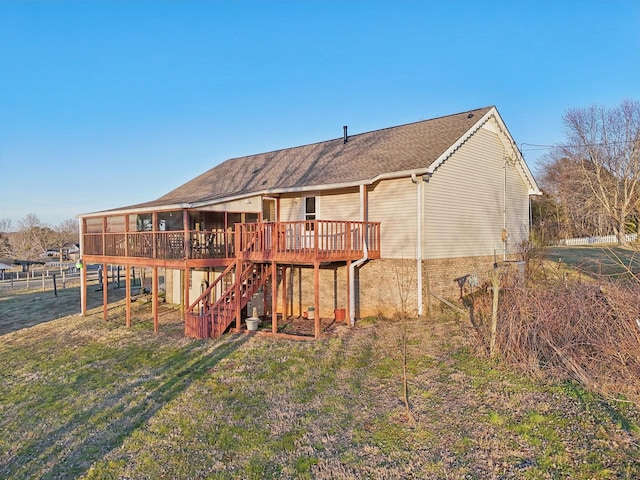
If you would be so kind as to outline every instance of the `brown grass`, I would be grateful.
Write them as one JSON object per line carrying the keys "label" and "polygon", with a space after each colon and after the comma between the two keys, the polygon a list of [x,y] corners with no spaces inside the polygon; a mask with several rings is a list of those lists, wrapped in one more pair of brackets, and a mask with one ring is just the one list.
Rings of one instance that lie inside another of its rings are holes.
{"label": "brown grass", "polygon": [[[529,280],[525,285],[512,275],[504,275],[501,282],[498,329],[496,333],[496,348],[502,361],[529,375],[559,381],[577,381],[594,392],[616,397],[622,396],[640,405],[640,281],[580,274],[566,264],[541,261],[531,264]],[[481,292],[465,301],[471,308],[478,341],[487,352],[490,336],[488,325],[492,307],[492,296],[490,292]]]}
{"label": "brown grass", "polygon": [[[66,288],[57,287],[57,297],[52,289],[41,291],[12,290],[6,289],[0,290],[0,335],[13,331],[29,327],[52,320],[80,313],[80,289],[77,283]],[[98,284],[93,282],[88,285],[87,292],[87,308],[92,309],[103,304],[103,293]],[[125,294],[125,288],[117,289],[109,288],[108,294],[109,302],[116,302],[123,299]]]}

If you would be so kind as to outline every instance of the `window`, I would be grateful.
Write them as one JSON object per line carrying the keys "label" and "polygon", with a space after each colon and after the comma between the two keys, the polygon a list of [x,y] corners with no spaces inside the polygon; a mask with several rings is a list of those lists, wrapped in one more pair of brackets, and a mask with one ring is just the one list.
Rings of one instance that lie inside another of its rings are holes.
{"label": "window", "polygon": [[304,217],[305,221],[309,221],[305,226],[305,230],[309,231],[313,231],[315,227],[315,224],[310,222],[317,219],[317,206],[316,197],[304,197]]}
{"label": "window", "polygon": [[305,220],[315,220],[317,211],[316,210],[316,197],[305,197],[304,205],[305,211],[304,210]]}

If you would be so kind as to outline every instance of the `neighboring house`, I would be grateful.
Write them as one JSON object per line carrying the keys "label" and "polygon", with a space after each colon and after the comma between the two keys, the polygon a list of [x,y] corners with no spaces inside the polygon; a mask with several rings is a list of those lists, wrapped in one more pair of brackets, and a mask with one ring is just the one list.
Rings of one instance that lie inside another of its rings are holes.
{"label": "neighboring house", "polygon": [[13,267],[13,265],[11,265],[4,263],[0,262],[0,279],[3,280],[5,279],[5,270],[11,270]]}
{"label": "neighboring house", "polygon": [[[495,106],[350,136],[344,126],[343,137],[323,142],[228,160],[156,200],[119,209],[80,215],[81,251],[84,262],[153,268],[154,303],[157,307],[158,268],[164,269],[167,301],[185,305],[185,332],[194,337],[217,336],[230,325],[242,329],[243,307],[259,304],[274,318],[313,313],[316,337],[320,334],[318,317],[332,317],[335,310],[345,310],[351,321],[370,315],[390,315],[402,309],[421,316],[432,296],[458,297],[461,286],[456,278],[482,278],[498,262],[516,259],[529,233],[529,197],[541,192]],[[278,321],[273,321],[272,334],[278,334]],[[263,292],[263,300],[256,302],[256,293]],[[108,289],[104,289],[105,317]]]}
{"label": "neighboring house", "polygon": [[[62,249],[62,256],[64,260],[75,259],[77,258],[80,252],[79,245],[73,244]],[[59,260],[60,256],[60,249],[48,249],[45,253],[40,254],[40,258],[48,258],[53,257]]]}

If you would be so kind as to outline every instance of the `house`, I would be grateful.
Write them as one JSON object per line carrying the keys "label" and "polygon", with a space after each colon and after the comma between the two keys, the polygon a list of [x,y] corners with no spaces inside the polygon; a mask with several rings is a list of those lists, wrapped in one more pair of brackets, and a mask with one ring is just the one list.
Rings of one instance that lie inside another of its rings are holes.
{"label": "house", "polygon": [[[62,249],[62,260],[76,259],[80,253],[79,245],[75,244],[70,244]],[[52,257],[57,259],[61,257],[60,249],[47,249],[44,253],[40,254],[39,258],[52,258]]]}
{"label": "house", "polygon": [[[293,316],[308,316],[316,338],[320,335],[320,318],[346,312],[350,321],[372,315],[389,315],[402,308],[421,316],[431,298],[459,296],[460,279],[481,278],[498,262],[516,259],[529,233],[530,196],[541,192],[496,108],[492,106],[432,119],[353,135],[344,126],[341,137],[322,142],[227,160],[156,200],[116,209],[80,215],[81,251],[84,263],[102,263],[106,278],[107,264],[124,266],[127,271],[135,266],[152,269],[154,320],[157,329],[158,269],[164,269],[166,301],[183,304],[186,335],[197,337],[218,336],[228,328],[243,329],[243,319],[256,311],[271,318],[271,335],[282,335],[278,322]],[[105,317],[108,289],[104,289]],[[127,325],[131,320],[127,305]]]}

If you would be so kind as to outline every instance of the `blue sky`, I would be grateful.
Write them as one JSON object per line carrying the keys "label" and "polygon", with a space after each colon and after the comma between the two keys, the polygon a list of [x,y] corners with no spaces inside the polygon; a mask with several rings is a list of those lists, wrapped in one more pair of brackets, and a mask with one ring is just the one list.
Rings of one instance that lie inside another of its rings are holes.
{"label": "blue sky", "polygon": [[78,214],[153,200],[226,159],[341,137],[343,124],[354,134],[495,104],[532,169],[546,149],[532,146],[563,142],[562,115],[569,108],[596,104],[615,106],[625,99],[640,99],[640,2],[636,0],[580,1],[284,1],[0,1],[0,217],[16,222],[33,212],[46,224],[55,225]]}

